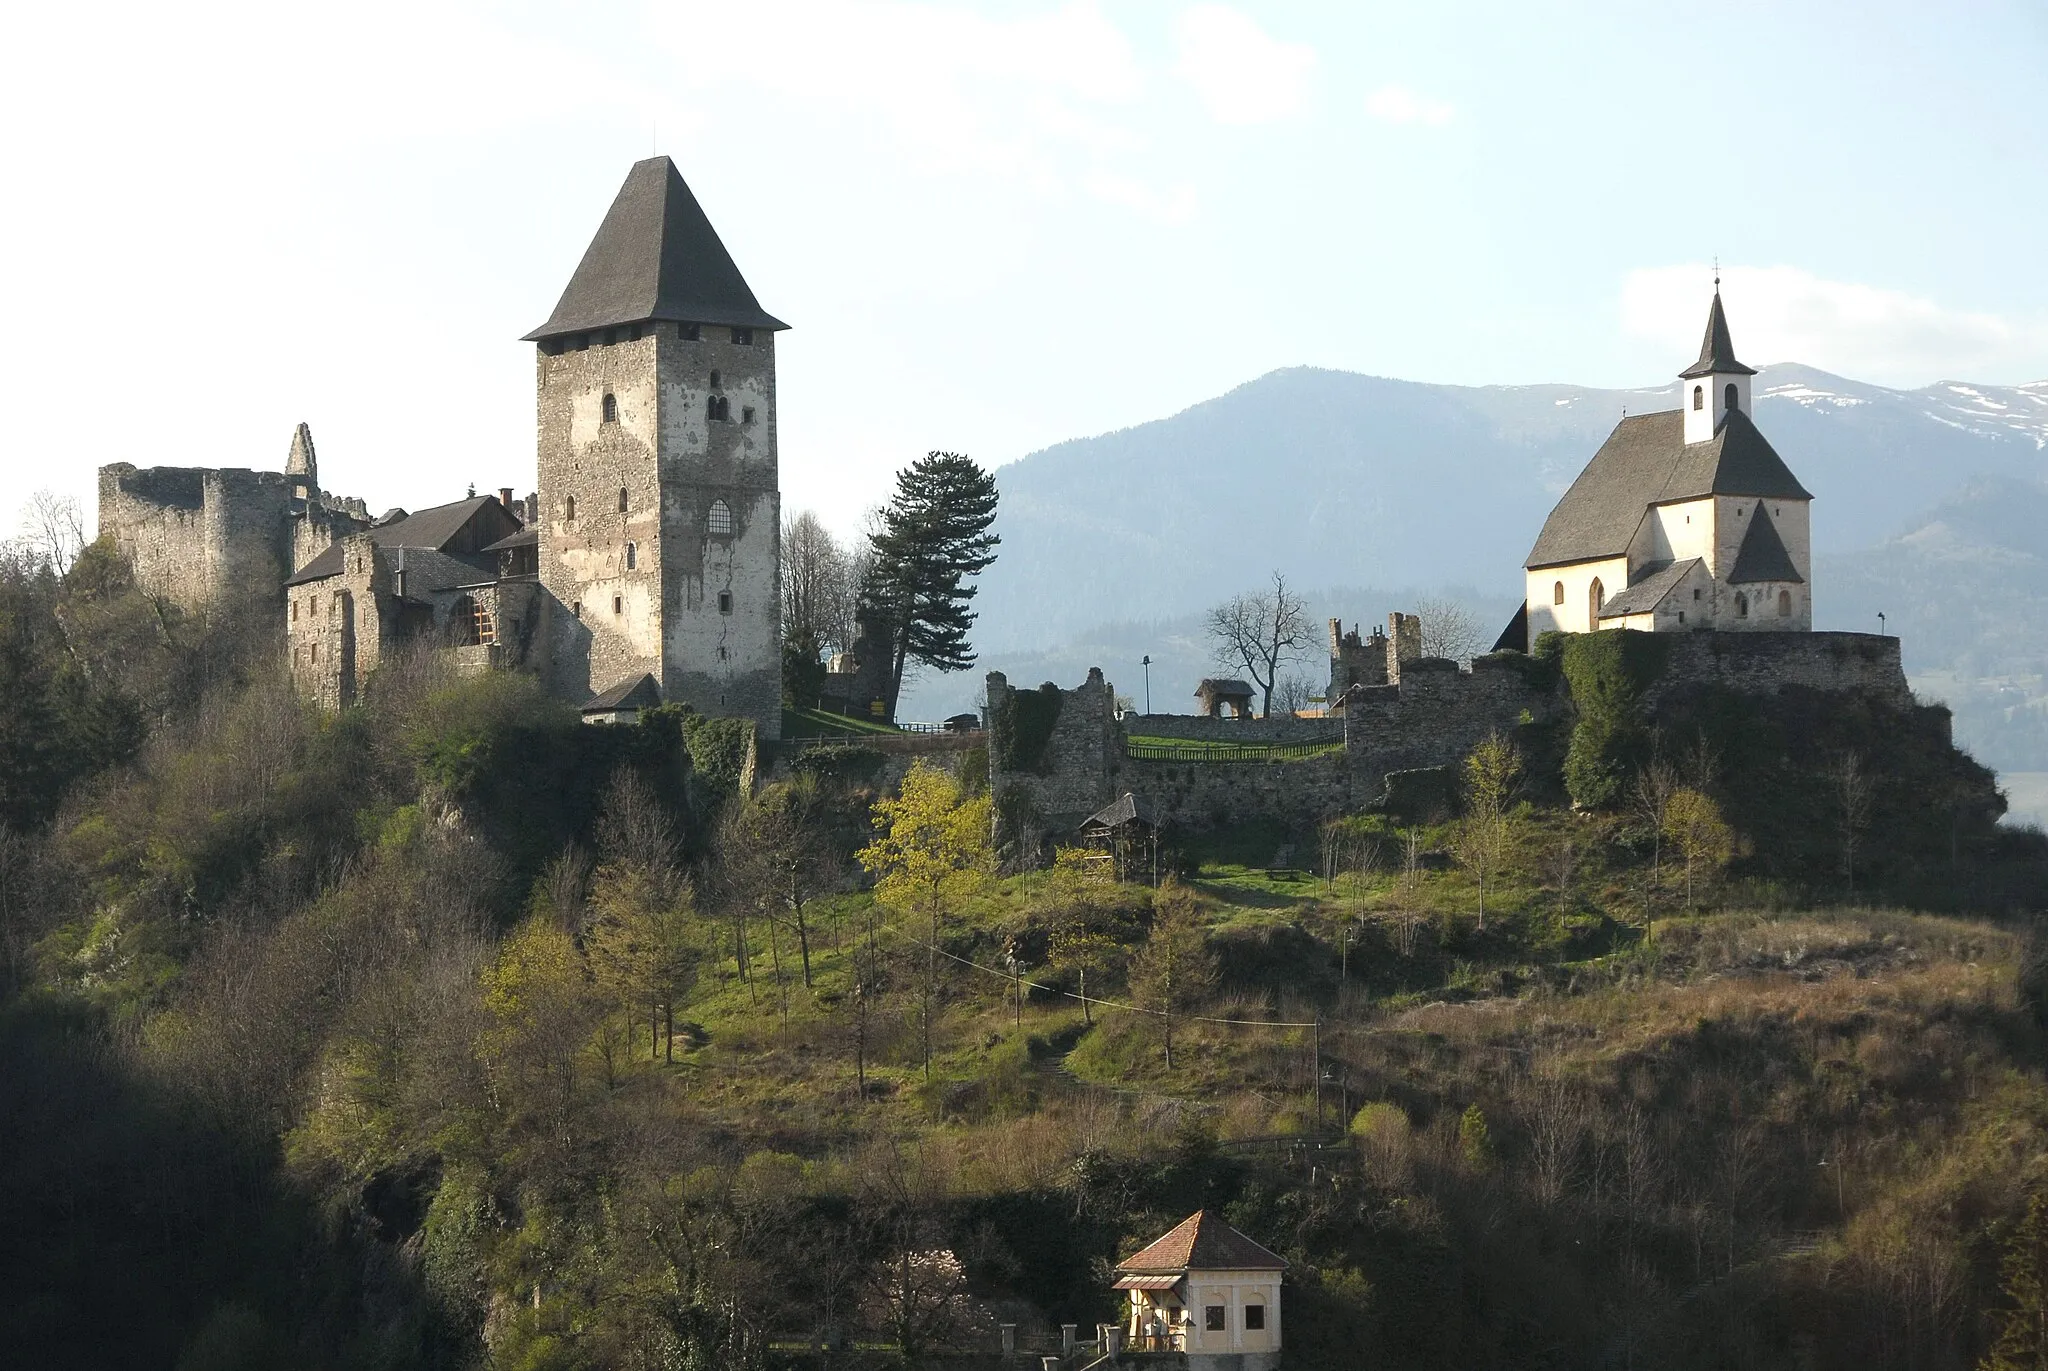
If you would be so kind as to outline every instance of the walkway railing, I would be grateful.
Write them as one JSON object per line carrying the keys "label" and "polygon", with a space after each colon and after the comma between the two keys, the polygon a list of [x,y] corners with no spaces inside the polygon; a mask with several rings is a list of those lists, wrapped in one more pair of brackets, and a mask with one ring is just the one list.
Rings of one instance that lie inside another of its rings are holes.
{"label": "walkway railing", "polygon": [[1341,741],[1297,743],[1225,743],[1168,741],[1150,742],[1132,740],[1126,743],[1126,756],[1132,759],[1198,763],[1218,762],[1225,763],[1268,762],[1298,760],[1342,753],[1345,747]]}

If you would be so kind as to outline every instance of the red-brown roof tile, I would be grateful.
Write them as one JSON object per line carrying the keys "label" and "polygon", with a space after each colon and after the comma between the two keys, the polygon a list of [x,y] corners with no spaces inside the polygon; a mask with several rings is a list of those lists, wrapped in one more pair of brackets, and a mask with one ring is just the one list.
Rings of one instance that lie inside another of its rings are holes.
{"label": "red-brown roof tile", "polygon": [[1205,1209],[1197,1211],[1147,1247],[1118,1264],[1118,1271],[1151,1272],[1193,1270],[1283,1270],[1289,1264]]}

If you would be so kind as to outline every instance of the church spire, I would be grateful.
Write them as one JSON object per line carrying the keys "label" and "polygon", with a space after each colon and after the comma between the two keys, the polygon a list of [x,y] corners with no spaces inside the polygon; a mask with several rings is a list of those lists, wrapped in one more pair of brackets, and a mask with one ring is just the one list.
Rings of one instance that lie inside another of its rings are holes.
{"label": "church spire", "polygon": [[1688,380],[1713,375],[1756,375],[1755,370],[1736,359],[1729,328],[1719,292],[1718,277],[1698,360],[1688,369],[1680,373],[1681,378]]}

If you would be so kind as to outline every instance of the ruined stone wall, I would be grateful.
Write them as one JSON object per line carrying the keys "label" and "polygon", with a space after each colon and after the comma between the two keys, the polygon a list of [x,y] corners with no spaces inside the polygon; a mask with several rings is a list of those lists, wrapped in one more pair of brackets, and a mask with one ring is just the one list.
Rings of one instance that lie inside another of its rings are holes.
{"label": "ruined stone wall", "polygon": [[1126,759],[1116,788],[1119,794],[1129,790],[1168,830],[1203,831],[1259,819],[1276,820],[1295,830],[1310,829],[1333,817],[1360,809],[1379,794],[1360,795],[1358,776],[1341,753],[1304,759],[1239,762],[1178,762]]}
{"label": "ruined stone wall", "polygon": [[1019,694],[1001,672],[989,672],[986,686],[992,778],[999,813],[1007,816],[1024,844],[1033,847],[1042,835],[1067,831],[1114,798],[1125,761],[1125,732],[1114,716],[1114,691],[1098,668],[1092,668],[1082,686],[1060,692],[1061,704],[1052,731],[1036,757],[1018,758],[1019,741],[1014,737],[1013,697]]}
{"label": "ruined stone wall", "polygon": [[131,564],[140,587],[194,612],[228,600],[274,601],[289,559],[288,490],[284,474],[243,469],[143,468],[120,462],[100,468],[98,528]]}
{"label": "ruined stone wall", "polygon": [[332,712],[354,704],[368,675],[376,668],[397,621],[391,570],[382,552],[363,534],[345,541],[340,574],[287,588],[286,620],[288,660],[295,689],[303,697]]}

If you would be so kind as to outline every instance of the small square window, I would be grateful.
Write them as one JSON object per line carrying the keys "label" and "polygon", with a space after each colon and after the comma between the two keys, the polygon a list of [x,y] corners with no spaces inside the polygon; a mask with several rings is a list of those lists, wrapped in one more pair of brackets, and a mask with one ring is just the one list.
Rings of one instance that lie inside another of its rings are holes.
{"label": "small square window", "polygon": [[700,325],[692,323],[679,323],[678,328],[679,337],[684,341],[699,341],[701,337],[701,330]]}
{"label": "small square window", "polygon": [[718,597],[718,609],[721,614],[731,614],[733,609],[733,597],[731,591],[720,591]]}
{"label": "small square window", "polygon": [[1260,1330],[1265,1329],[1265,1309],[1263,1304],[1246,1304],[1244,1311],[1244,1326],[1247,1331]]}
{"label": "small square window", "polygon": [[750,425],[754,422],[755,412],[754,407],[748,406],[742,407],[742,424]]}
{"label": "small square window", "polygon": [[1204,1323],[1206,1331],[1219,1332],[1227,1330],[1227,1314],[1226,1305],[1206,1305]]}
{"label": "small square window", "polygon": [[735,345],[751,346],[753,342],[753,329],[736,327],[731,330],[731,340]]}
{"label": "small square window", "polygon": [[1700,600],[1702,596],[1702,591],[1696,587],[1691,594],[1694,601]]}

